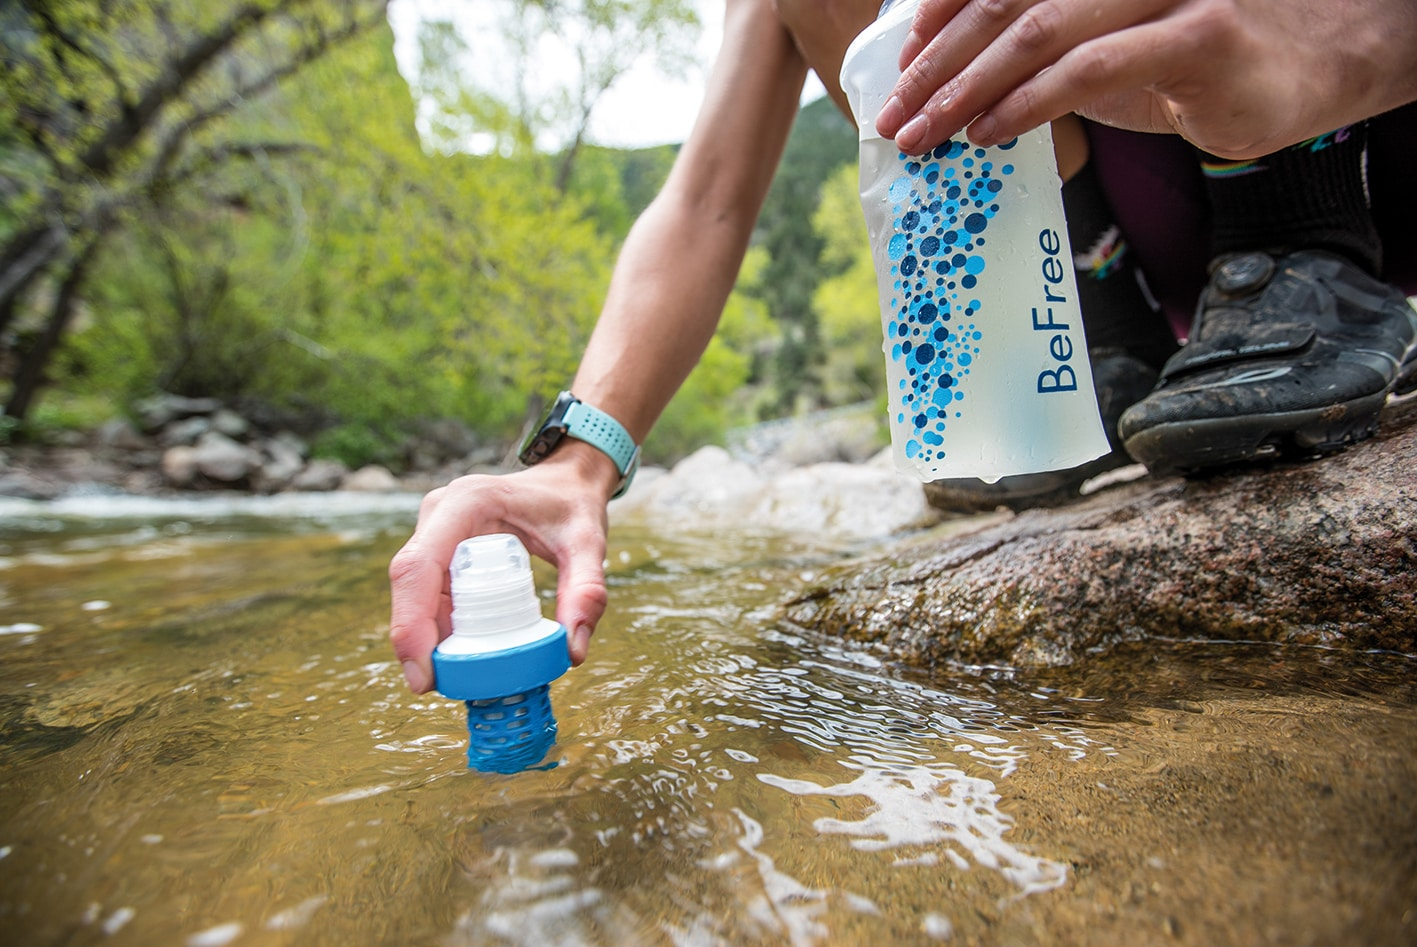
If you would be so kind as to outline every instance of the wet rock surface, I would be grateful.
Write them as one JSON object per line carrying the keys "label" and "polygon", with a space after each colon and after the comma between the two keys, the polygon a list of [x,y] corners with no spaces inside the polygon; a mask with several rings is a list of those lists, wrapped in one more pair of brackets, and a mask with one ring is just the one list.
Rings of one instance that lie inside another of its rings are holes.
{"label": "wet rock surface", "polygon": [[814,588],[786,603],[781,614],[786,624],[876,645],[904,661],[926,667],[948,664],[1037,666],[1066,664],[1121,642],[1151,637],[1287,642],[1417,652],[1417,424],[1417,398],[1390,403],[1377,436],[1330,458],[1235,471],[1199,479],[1150,477],[1106,489],[1065,508],[953,521],[872,557],[846,563],[823,573]]}

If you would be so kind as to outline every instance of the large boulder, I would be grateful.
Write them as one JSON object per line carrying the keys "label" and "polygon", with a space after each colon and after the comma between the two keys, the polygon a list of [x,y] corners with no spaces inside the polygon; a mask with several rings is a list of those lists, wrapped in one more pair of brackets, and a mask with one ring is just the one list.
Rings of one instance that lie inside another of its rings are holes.
{"label": "large boulder", "polygon": [[199,438],[194,448],[194,459],[198,471],[209,480],[225,486],[243,482],[260,467],[261,457],[259,452],[216,431],[208,431]]}
{"label": "large boulder", "polygon": [[299,491],[331,491],[339,488],[343,480],[350,472],[342,462],[331,459],[320,458],[313,460],[294,477],[290,485],[292,489]]}
{"label": "large boulder", "polygon": [[341,481],[340,489],[356,492],[394,492],[400,489],[399,480],[386,468],[379,465],[367,465],[346,475]]}
{"label": "large boulder", "polygon": [[1204,478],[1146,478],[1102,491],[1067,508],[953,521],[912,542],[896,543],[889,553],[835,567],[822,574],[820,584],[783,606],[785,623],[878,645],[898,658],[927,667],[941,663],[1035,665],[1065,664],[1117,642],[1149,636],[1282,642],[1417,651],[1417,489],[1412,474],[1417,451],[1417,397],[1391,403],[1376,437],[1330,458],[1242,470]]}

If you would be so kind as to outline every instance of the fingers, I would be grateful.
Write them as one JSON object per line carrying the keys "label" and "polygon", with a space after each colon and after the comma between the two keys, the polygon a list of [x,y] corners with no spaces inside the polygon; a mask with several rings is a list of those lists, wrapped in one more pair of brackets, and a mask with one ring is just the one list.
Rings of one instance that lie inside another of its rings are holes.
{"label": "fingers", "polygon": [[935,37],[969,0],[921,0],[913,17],[911,27],[900,54],[898,68],[903,71],[919,54],[933,37]]}
{"label": "fingers", "polygon": [[426,693],[433,685],[431,654],[439,639],[436,610],[444,593],[445,569],[437,556],[411,539],[392,560],[389,570],[392,597],[390,639],[395,655],[401,663],[408,686],[414,693]]}
{"label": "fingers", "polygon": [[[910,62],[897,86],[902,122],[894,137],[902,152],[919,153],[947,140],[970,123],[970,137],[979,144],[1001,142],[1070,111],[1055,104],[1055,96],[1041,97],[1034,84],[1040,74],[1051,74],[1064,60],[1099,38],[1106,40],[1104,54],[1126,53],[1125,41],[1119,45],[1114,34],[1154,15],[1175,0],[1131,0],[1125,3],[1080,3],[1074,0],[973,0]],[[1004,123],[996,112],[1003,101],[1012,101]],[[914,115],[908,109],[925,96]],[[977,122],[982,113],[990,120]]]}
{"label": "fingers", "polygon": [[977,117],[968,127],[969,138],[978,145],[996,145],[1067,112],[1082,112],[1102,122],[1147,131],[1166,132],[1179,131],[1163,97],[1152,90],[1165,85],[1180,54],[1174,28],[1155,23],[1111,33],[1069,50],[1052,66],[1018,86]]}
{"label": "fingers", "polygon": [[[390,640],[409,687],[414,693],[425,693],[434,687],[431,655],[441,636],[446,633],[448,568],[454,549],[463,538],[490,530],[478,528],[480,522],[492,522],[473,515],[483,508],[460,504],[447,487],[432,492],[423,500],[415,533],[391,561],[389,569],[391,597]],[[462,515],[452,512],[457,507]]]}
{"label": "fingers", "polygon": [[606,607],[608,598],[604,573],[606,543],[604,530],[585,529],[568,538],[558,563],[557,619],[567,630],[571,662],[578,666],[585,660],[591,636]]}
{"label": "fingers", "polygon": [[[919,8],[902,52],[902,74],[876,121],[876,129],[884,137],[895,138],[902,151],[921,151],[925,136],[935,137],[935,127],[950,123],[961,88],[961,74],[1007,26],[1009,21],[1037,0],[941,0]],[[954,122],[955,131],[976,113],[977,109]],[[904,53],[919,45],[919,51],[907,61]]]}

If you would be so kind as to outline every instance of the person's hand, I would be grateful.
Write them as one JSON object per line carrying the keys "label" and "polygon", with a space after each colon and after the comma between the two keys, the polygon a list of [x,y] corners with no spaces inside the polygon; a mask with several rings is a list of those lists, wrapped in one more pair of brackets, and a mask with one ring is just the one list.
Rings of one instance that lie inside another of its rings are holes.
{"label": "person's hand", "polygon": [[902,76],[876,122],[877,131],[908,153],[923,153],[964,129],[975,144],[997,144],[1064,114],[1073,111],[1102,123],[1142,131],[1178,133],[1205,151],[1235,159],[1258,157],[1417,99],[1417,2],[1403,0],[922,0],[901,55]]}
{"label": "person's hand", "polygon": [[449,565],[458,542],[473,536],[502,532],[518,535],[530,553],[558,567],[556,619],[567,628],[570,659],[577,666],[584,661],[591,635],[608,602],[603,570],[607,532],[606,503],[619,477],[606,455],[580,442],[567,440],[544,462],[525,471],[501,476],[466,476],[428,494],[421,505],[416,530],[389,565],[392,599],[390,639],[411,691],[422,694],[434,686],[431,655],[438,642],[450,633]]}

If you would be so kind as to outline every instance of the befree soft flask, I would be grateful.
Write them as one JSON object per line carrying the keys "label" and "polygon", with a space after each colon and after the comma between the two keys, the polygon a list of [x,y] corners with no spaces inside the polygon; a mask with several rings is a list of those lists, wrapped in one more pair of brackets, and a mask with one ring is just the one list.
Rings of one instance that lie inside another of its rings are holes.
{"label": "befree soft flask", "polygon": [[872,248],[883,325],[892,448],[896,467],[923,480],[968,477],[993,481],[1005,476],[1074,467],[1107,453],[1109,447],[1097,409],[1050,131],[1046,125],[1005,144],[986,148],[973,146],[961,134],[924,154],[907,156],[875,132],[875,120],[899,77],[898,59],[919,0],[904,0],[888,7],[847,49],[840,78],[859,128],[861,200]]}

